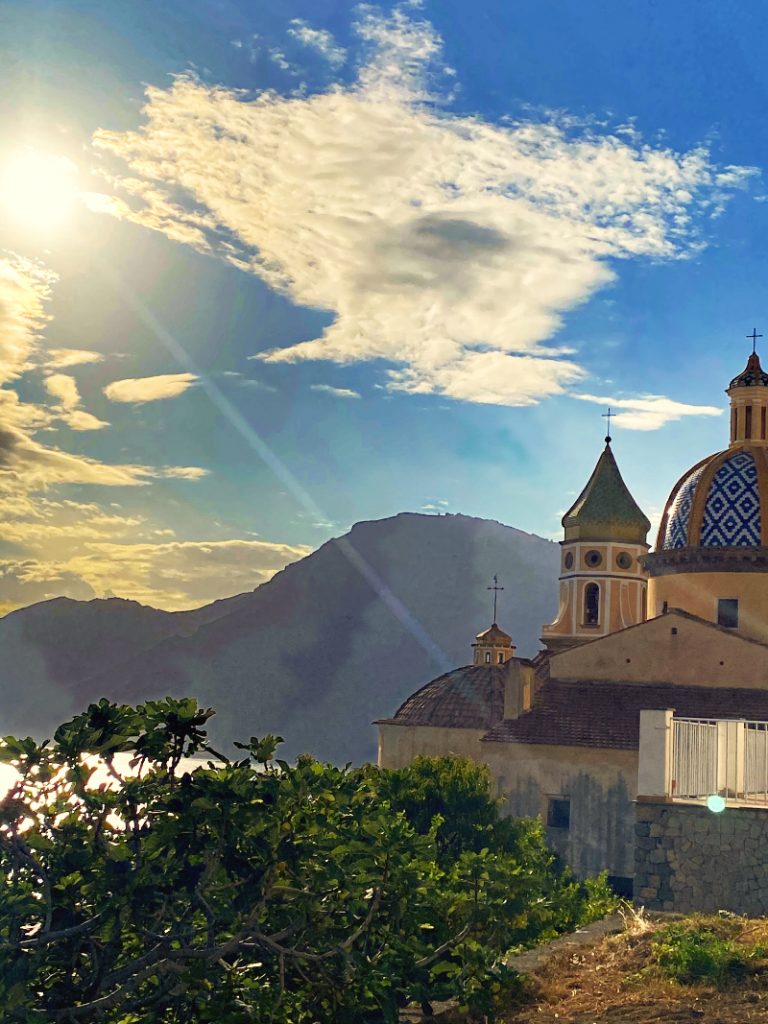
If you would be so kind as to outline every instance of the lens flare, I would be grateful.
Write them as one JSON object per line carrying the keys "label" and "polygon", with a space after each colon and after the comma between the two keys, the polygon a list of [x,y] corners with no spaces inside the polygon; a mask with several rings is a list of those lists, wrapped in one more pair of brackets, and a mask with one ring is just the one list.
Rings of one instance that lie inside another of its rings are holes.
{"label": "lens flare", "polygon": [[15,153],[0,166],[0,201],[8,217],[20,227],[39,232],[54,231],[62,227],[72,216],[78,196],[78,176],[76,166],[67,157],[30,149]]}

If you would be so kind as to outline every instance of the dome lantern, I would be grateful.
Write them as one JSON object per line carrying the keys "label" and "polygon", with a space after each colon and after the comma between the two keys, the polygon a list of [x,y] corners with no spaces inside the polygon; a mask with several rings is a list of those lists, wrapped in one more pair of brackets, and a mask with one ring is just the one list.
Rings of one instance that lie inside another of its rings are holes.
{"label": "dome lantern", "polygon": [[472,646],[474,650],[474,665],[491,665],[504,664],[513,657],[516,649],[511,637],[494,622],[490,627],[477,635]]}
{"label": "dome lantern", "polygon": [[746,443],[764,446],[768,446],[768,374],[762,369],[756,349],[756,339],[762,336],[753,331],[753,350],[748,359],[745,369],[731,381],[726,391],[730,399],[731,410],[730,431],[730,446],[734,447]]}

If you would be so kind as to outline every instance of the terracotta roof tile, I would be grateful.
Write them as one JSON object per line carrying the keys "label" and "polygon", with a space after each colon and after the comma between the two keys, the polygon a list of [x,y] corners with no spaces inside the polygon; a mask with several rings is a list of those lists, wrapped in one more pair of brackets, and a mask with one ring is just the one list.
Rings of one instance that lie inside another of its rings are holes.
{"label": "terracotta roof tile", "polygon": [[639,743],[639,714],[641,709],[673,708],[678,716],[706,718],[742,718],[768,721],[768,690],[682,686],[664,683],[650,684],[580,681],[576,683],[549,681],[542,686],[533,708],[516,720],[507,719],[497,722],[483,739],[488,742],[508,742],[637,750]]}
{"label": "terracotta roof tile", "polygon": [[507,670],[505,665],[472,665],[453,670],[428,683],[409,697],[400,707],[393,718],[381,721],[391,724],[457,728],[488,729],[503,716],[504,698],[504,682]]}

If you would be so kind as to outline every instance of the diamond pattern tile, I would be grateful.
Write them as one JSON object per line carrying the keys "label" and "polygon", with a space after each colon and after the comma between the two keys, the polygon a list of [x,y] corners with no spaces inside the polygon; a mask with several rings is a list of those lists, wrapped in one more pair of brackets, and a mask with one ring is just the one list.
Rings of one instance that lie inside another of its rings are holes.
{"label": "diamond pattern tile", "polygon": [[747,452],[736,452],[725,461],[713,478],[705,507],[700,540],[701,546],[755,546],[761,543],[761,516],[756,467],[752,455]]}
{"label": "diamond pattern tile", "polygon": [[669,514],[663,545],[663,549],[682,548],[688,546],[688,529],[691,509],[693,502],[696,486],[705,467],[701,467],[690,474],[679,488]]}

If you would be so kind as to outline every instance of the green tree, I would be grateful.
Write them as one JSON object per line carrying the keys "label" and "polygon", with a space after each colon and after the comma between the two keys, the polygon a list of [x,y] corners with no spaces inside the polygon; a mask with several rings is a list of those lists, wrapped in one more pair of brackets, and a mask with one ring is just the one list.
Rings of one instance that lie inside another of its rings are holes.
{"label": "green tree", "polygon": [[[510,977],[499,962],[505,949],[558,928],[557,898],[575,898],[554,875],[540,833],[529,829],[518,848],[493,849],[470,841],[453,842],[454,856],[437,851],[452,800],[430,819],[412,820],[391,795],[392,777],[371,768],[339,768],[304,757],[294,766],[273,759],[278,740],[270,736],[241,745],[242,758],[232,762],[209,747],[205,726],[212,713],[190,700],[163,700],[132,707],[102,701],[57,730],[52,742],[5,738],[0,758],[16,768],[20,777],[0,805],[0,1014],[3,1021],[127,1024],[218,1024],[395,1021],[403,1001],[452,994],[488,1013]],[[191,774],[180,768],[182,757],[207,752],[210,762]],[[96,754],[109,771],[109,783],[95,784]],[[133,772],[123,776],[114,757],[129,753]],[[469,806],[459,832],[473,836]],[[447,784],[453,770],[446,763],[440,770]],[[403,782],[399,799],[410,800]]]}

